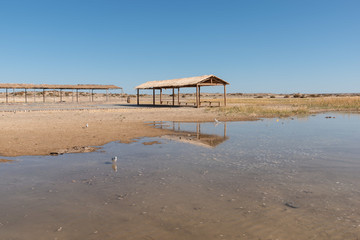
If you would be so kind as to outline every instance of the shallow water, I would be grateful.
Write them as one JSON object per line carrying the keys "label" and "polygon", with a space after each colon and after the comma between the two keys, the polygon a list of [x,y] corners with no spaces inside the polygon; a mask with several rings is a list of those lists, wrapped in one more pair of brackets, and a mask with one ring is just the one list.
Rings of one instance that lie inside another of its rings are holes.
{"label": "shallow water", "polygon": [[[141,139],[131,144],[109,143],[97,152],[54,156],[28,156],[2,159],[16,160],[11,162],[0,161],[0,239],[196,239],[360,239],[360,115],[322,114],[301,119],[275,119],[252,122],[207,123],[199,125],[195,123],[154,123],[155,127],[174,130],[174,135]],[[116,164],[110,159],[114,156],[118,157]],[[337,118],[324,118],[330,115]]]}

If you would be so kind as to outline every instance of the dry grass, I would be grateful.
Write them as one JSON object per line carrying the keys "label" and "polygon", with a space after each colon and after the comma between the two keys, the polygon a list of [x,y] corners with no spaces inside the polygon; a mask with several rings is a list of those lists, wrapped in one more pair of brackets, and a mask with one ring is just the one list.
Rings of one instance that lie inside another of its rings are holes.
{"label": "dry grass", "polygon": [[218,111],[225,114],[252,116],[253,117],[286,117],[298,115],[307,115],[307,114],[325,111],[345,111],[360,112],[360,97],[355,96],[353,97],[332,97],[310,98],[238,98],[231,98],[228,102],[229,107],[223,107],[214,111]]}
{"label": "dry grass", "polygon": [[309,114],[309,112],[308,108],[304,107],[297,107],[275,106],[248,106],[244,105],[242,106],[221,107],[217,110],[225,114],[226,115],[230,114],[233,115],[238,114],[246,116],[259,118],[276,117],[287,117],[297,115],[305,115]]}

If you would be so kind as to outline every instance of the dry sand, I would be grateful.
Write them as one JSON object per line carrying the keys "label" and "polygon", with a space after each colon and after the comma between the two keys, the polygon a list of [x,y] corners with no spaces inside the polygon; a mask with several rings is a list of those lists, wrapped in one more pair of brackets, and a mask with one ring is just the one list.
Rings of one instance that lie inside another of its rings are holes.
{"label": "dry sand", "polygon": [[[96,109],[94,106],[92,109],[80,110],[68,109],[68,105],[66,110],[46,110],[38,111],[24,110],[24,105],[21,111],[6,111],[0,112],[0,127],[1,131],[0,140],[0,156],[43,155],[54,153],[86,152],[95,150],[91,146],[100,146],[112,141],[131,142],[134,138],[147,137],[153,137],[166,134],[166,130],[155,129],[146,122],[159,121],[214,121],[214,117],[223,120],[247,120],[241,117],[233,118],[218,115],[218,113],[210,112],[203,108],[199,109],[186,107],[178,108],[146,108],[142,107],[110,109]],[[60,106],[55,104],[56,108]]]}

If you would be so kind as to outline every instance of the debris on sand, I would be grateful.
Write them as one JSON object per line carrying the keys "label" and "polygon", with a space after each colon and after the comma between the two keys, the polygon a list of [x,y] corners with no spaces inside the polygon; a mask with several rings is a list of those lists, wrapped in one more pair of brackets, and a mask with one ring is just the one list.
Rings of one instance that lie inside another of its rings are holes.
{"label": "debris on sand", "polygon": [[296,209],[300,207],[292,202],[286,202],[284,205],[288,207]]}
{"label": "debris on sand", "polygon": [[93,152],[99,149],[99,147],[78,146],[74,146],[74,147],[63,149],[57,150],[59,151],[50,152],[49,155],[54,156],[62,155],[66,153],[80,153]]}

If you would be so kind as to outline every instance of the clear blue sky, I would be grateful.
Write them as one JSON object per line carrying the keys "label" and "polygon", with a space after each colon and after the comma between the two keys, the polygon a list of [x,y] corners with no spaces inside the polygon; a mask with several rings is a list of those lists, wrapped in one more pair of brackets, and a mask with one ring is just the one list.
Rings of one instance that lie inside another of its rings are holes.
{"label": "clear blue sky", "polygon": [[360,92],[360,0],[253,0],[241,1],[183,0],[179,1],[133,0],[124,1],[118,0],[0,0],[0,83],[95,84],[113,84],[124,87],[125,92],[134,93],[134,87],[141,82],[213,74],[229,82],[228,92],[263,92],[284,93],[303,92],[307,93],[320,92]]}

